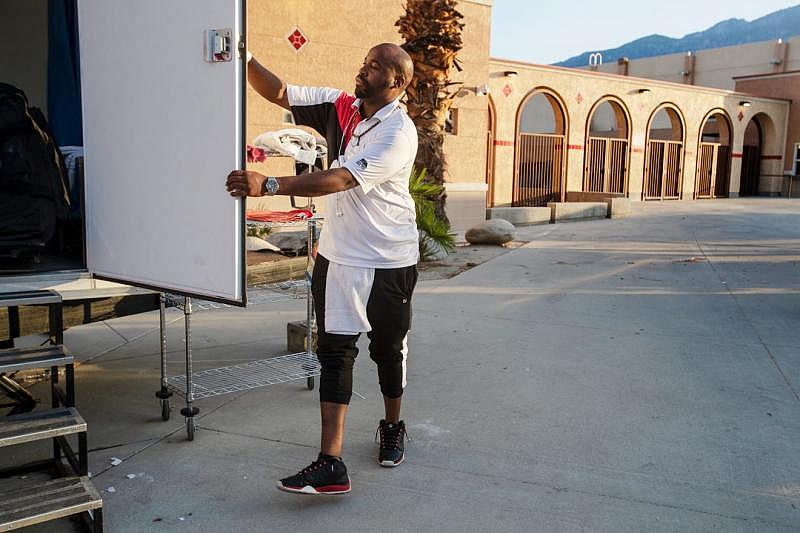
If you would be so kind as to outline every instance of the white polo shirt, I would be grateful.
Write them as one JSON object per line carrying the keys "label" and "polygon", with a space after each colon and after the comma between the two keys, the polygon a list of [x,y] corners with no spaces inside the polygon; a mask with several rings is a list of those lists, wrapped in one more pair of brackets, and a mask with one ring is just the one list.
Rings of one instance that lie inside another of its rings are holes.
{"label": "white polo shirt", "polygon": [[[326,217],[319,243],[318,251],[331,262],[354,267],[381,268],[398,268],[414,265],[419,261],[418,235],[414,202],[408,190],[408,183],[417,151],[417,129],[397,100],[381,108],[371,117],[357,123],[349,140],[347,123],[341,124],[342,140],[337,147],[328,142],[330,151],[340,148],[343,153],[330,166],[340,166],[348,169],[358,183],[355,188],[326,196]],[[356,117],[361,101],[334,89],[301,87],[289,85],[286,90],[289,103],[297,115],[297,107],[335,104],[341,123],[344,116]],[[349,110],[341,109],[344,96]]]}

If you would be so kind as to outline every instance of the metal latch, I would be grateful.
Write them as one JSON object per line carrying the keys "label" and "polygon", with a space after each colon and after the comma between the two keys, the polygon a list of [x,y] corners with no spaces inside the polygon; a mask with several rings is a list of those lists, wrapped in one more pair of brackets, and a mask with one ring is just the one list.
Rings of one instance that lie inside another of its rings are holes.
{"label": "metal latch", "polygon": [[208,62],[226,62],[231,61],[233,56],[231,47],[232,39],[232,29],[212,29],[205,31],[205,60]]}

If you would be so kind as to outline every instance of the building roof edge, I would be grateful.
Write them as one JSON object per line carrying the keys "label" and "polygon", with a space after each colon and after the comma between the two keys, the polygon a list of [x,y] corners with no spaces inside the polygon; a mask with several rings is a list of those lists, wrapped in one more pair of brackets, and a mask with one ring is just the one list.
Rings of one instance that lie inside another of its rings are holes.
{"label": "building roof edge", "polygon": [[781,102],[790,102],[790,100],[760,96],[734,91],[696,85],[691,85],[639,77],[622,75],[604,72],[600,72],[575,68],[550,65],[546,65],[493,57],[489,57],[489,64],[501,64],[514,65],[531,68],[537,70],[546,70],[573,74],[591,77],[610,78],[620,80],[627,80],[644,84],[674,88],[679,88],[688,89],[699,92],[729,96],[746,96],[752,98],[758,98],[763,100]]}

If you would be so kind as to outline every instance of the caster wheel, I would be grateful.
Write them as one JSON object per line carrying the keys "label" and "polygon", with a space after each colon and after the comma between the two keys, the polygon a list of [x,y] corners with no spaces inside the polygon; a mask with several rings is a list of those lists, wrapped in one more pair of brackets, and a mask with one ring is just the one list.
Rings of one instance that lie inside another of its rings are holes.
{"label": "caster wheel", "polygon": [[313,390],[315,385],[315,380],[313,376],[307,378],[307,389],[309,390]]}
{"label": "caster wheel", "polygon": [[187,437],[189,441],[193,441],[194,439],[196,428],[196,424],[193,417],[187,417],[186,420]]}
{"label": "caster wheel", "polygon": [[171,407],[170,403],[168,399],[161,399],[161,412],[162,420],[166,421],[170,420],[171,414]]}

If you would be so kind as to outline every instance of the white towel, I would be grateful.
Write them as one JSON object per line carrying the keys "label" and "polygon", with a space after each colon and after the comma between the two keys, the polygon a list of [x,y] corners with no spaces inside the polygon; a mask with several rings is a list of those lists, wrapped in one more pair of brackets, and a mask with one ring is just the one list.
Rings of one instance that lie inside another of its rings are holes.
{"label": "white towel", "polygon": [[371,331],[371,327],[367,318],[367,306],[374,279],[375,269],[371,268],[353,267],[341,265],[330,262],[327,270],[325,300],[325,315],[324,320],[326,332],[334,334],[351,335]]}
{"label": "white towel", "polygon": [[305,131],[293,128],[263,133],[253,141],[253,145],[264,149],[269,154],[273,155],[277,154],[291,157],[298,161],[309,165],[313,165],[317,157],[316,139],[313,135]]}

